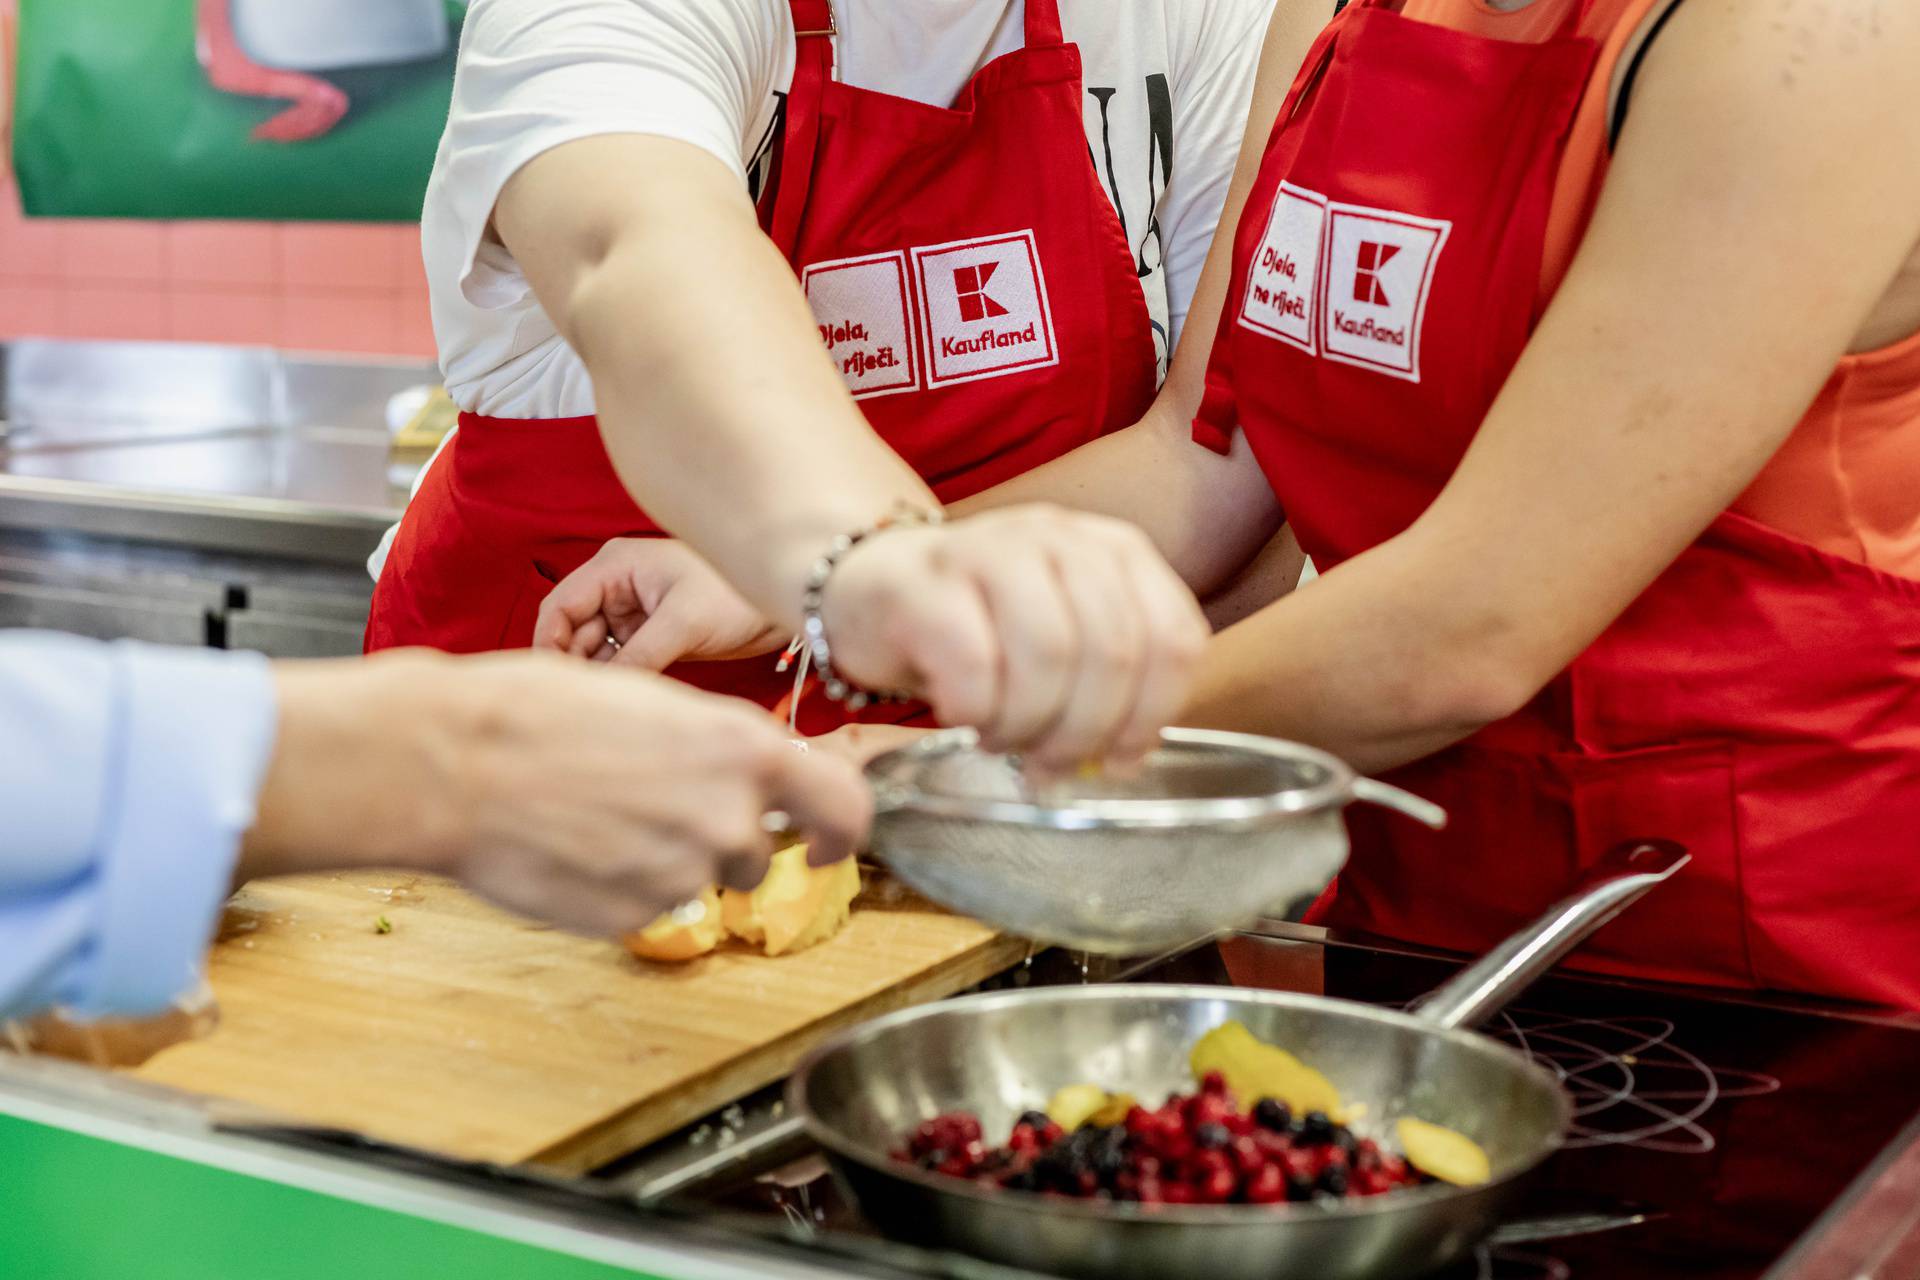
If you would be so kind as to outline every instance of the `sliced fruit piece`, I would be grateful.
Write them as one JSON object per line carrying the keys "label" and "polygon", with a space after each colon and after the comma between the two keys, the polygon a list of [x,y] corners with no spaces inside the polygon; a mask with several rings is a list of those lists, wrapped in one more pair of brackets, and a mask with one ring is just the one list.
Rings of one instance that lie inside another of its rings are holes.
{"label": "sliced fruit piece", "polygon": [[1404,1117],[1397,1121],[1396,1133],[1408,1164],[1439,1181],[1461,1186],[1474,1186],[1487,1182],[1491,1175],[1490,1161],[1484,1149],[1471,1139],[1457,1131],[1412,1117]]}
{"label": "sliced fruit piece", "polygon": [[766,939],[755,901],[756,892],[745,892],[728,888],[721,891],[721,919],[727,934],[756,946],[762,945]]}
{"label": "sliced fruit piece", "polygon": [[1286,1104],[1296,1117],[1319,1110],[1338,1122],[1344,1118],[1339,1092],[1327,1077],[1284,1050],[1260,1041],[1241,1023],[1232,1020],[1205,1034],[1190,1053],[1190,1067],[1196,1079],[1204,1079],[1209,1072],[1219,1071],[1243,1109],[1249,1109],[1263,1099],[1274,1098]]}
{"label": "sliced fruit piece", "polygon": [[1108,1095],[1104,1089],[1092,1084],[1078,1084],[1064,1087],[1055,1093],[1045,1109],[1049,1118],[1069,1132],[1077,1130],[1108,1102]]}
{"label": "sliced fruit piece", "polygon": [[1134,1094],[1126,1093],[1113,1093],[1105,1096],[1100,1106],[1087,1117],[1086,1123],[1103,1128],[1122,1124],[1138,1101]]}
{"label": "sliced fruit piece", "polygon": [[684,908],[661,918],[640,932],[628,936],[625,941],[628,950],[637,957],[657,961],[687,961],[711,952],[725,936],[720,897],[716,890],[708,888],[696,899],[705,912],[696,920],[686,918],[693,913]]}
{"label": "sliced fruit piece", "polygon": [[776,853],[760,886],[747,893],[727,889],[721,896],[720,918],[728,932],[774,956],[801,950],[832,937],[849,918],[851,904],[861,890],[857,864],[851,857],[821,869],[807,866],[807,846],[796,845]]}

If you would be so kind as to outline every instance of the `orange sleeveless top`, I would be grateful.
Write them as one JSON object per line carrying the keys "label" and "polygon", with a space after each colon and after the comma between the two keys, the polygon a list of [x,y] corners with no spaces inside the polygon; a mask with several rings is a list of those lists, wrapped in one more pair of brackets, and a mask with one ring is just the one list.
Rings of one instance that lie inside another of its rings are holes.
{"label": "orange sleeveless top", "polygon": [[[1920,579],[1920,332],[1888,347],[1842,358],[1824,388],[1780,449],[1731,509],[1831,554],[1905,577]],[[1607,172],[1617,81],[1669,5],[1666,0],[1594,0],[1581,25],[1582,33],[1602,42],[1600,61],[1575,120],[1557,183],[1547,229],[1542,282],[1543,301],[1557,290],[1583,238]],[[1495,38],[1532,42],[1550,37],[1573,0],[1538,0],[1512,13],[1495,9],[1483,0],[1405,0],[1402,11],[1408,17]]]}

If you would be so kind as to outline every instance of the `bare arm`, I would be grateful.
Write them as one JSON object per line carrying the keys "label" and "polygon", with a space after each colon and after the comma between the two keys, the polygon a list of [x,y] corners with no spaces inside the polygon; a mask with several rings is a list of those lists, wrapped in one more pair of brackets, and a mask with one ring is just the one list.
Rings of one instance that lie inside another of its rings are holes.
{"label": "bare arm", "polygon": [[700,549],[758,606],[789,629],[797,624],[801,582],[811,560],[834,535],[866,525],[901,501],[922,509],[938,506],[923,482],[869,429],[824,351],[814,320],[782,255],[759,229],[756,213],[737,175],[704,151],[678,140],[613,134],[565,144],[533,160],[506,185],[495,211],[495,225],[554,323],[590,368],[609,454],[627,487],[660,523]]}
{"label": "bare arm", "polygon": [[[1276,536],[1282,517],[1269,486],[1242,438],[1225,458],[1193,443],[1190,427],[1202,397],[1206,369],[1229,283],[1234,235],[1280,106],[1310,45],[1332,15],[1331,0],[1280,0],[1268,29],[1244,141],[1217,231],[1164,386],[1142,421],[956,506],[968,510],[1032,501],[1047,501],[1129,520],[1145,530],[1183,579],[1202,596],[1221,588]],[[1233,585],[1262,603],[1299,574],[1297,550],[1288,539],[1261,556],[1260,573]]]}
{"label": "bare arm", "polygon": [[1566,281],[1446,490],[1413,527],[1215,639],[1188,720],[1299,737],[1341,753],[1363,768],[1385,768],[1433,751],[1518,708],[1592,641],[1757,474],[1785,439],[1920,237],[1920,114],[1912,111],[1912,68],[1920,63],[1920,14],[1905,5],[1787,0],[1788,17],[1735,0],[1694,0],[1680,9],[1642,70],[1632,111],[1591,230]]}

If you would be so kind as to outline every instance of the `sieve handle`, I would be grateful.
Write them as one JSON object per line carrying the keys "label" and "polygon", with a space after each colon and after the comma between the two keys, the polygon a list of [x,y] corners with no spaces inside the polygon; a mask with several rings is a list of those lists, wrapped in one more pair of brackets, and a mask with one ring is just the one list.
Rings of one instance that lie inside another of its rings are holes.
{"label": "sieve handle", "polygon": [[1392,785],[1368,777],[1356,777],[1349,787],[1352,800],[1372,804],[1395,811],[1435,830],[1443,829],[1447,825],[1448,815],[1441,806]]}

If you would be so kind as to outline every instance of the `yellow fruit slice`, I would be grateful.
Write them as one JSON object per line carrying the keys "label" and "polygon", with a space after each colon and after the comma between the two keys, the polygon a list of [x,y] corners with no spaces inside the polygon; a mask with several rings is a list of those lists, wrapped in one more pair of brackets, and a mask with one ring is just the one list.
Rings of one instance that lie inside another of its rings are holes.
{"label": "yellow fruit slice", "polygon": [[1263,1099],[1274,1098],[1284,1103],[1297,1115],[1318,1110],[1339,1121],[1344,1117],[1339,1092],[1327,1077],[1286,1051],[1258,1040],[1243,1024],[1233,1020],[1207,1033],[1191,1050],[1189,1063],[1196,1080],[1218,1070],[1225,1078],[1241,1107],[1250,1108]]}
{"label": "yellow fruit slice", "polygon": [[861,891],[857,864],[851,857],[821,869],[808,866],[806,845],[796,845],[776,853],[761,884],[749,893],[727,890],[722,895],[720,917],[728,932],[774,956],[801,950],[833,936],[849,917],[851,904]]}
{"label": "yellow fruit slice", "polygon": [[1109,1101],[1105,1089],[1093,1084],[1079,1084],[1065,1087],[1056,1092],[1045,1109],[1049,1118],[1069,1132],[1079,1129]]}
{"label": "yellow fruit slice", "polygon": [[1491,1175],[1490,1161],[1484,1149],[1465,1135],[1453,1130],[1412,1117],[1397,1120],[1396,1131],[1399,1142],[1409,1164],[1424,1173],[1443,1182],[1460,1186],[1475,1186],[1487,1182]]}
{"label": "yellow fruit slice", "polygon": [[698,920],[685,924],[677,923],[671,914],[662,917],[640,932],[627,937],[624,942],[631,953],[643,959],[672,962],[690,960],[711,952],[725,936],[720,897],[713,888],[701,892],[698,901],[706,910]]}

